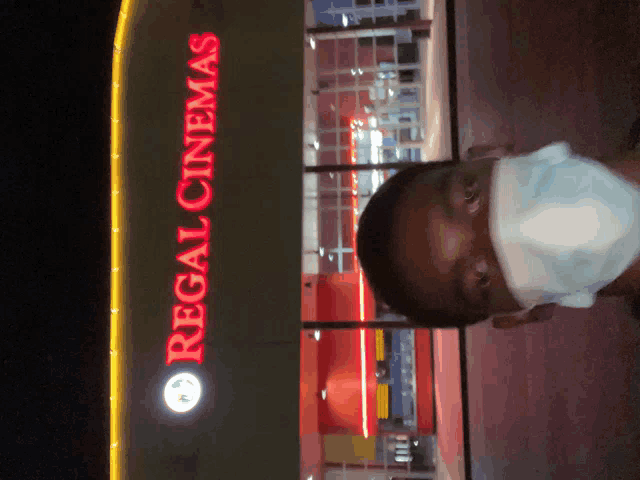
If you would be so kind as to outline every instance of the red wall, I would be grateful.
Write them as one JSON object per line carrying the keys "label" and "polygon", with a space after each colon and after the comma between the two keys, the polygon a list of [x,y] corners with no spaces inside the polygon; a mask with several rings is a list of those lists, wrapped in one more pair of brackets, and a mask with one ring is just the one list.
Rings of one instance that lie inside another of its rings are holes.
{"label": "red wall", "polygon": [[431,435],[435,431],[434,426],[433,373],[432,350],[432,340],[431,331],[427,329],[415,329],[416,385],[417,397],[416,401],[417,411],[418,432],[423,435]]}
{"label": "red wall", "polygon": [[[359,330],[323,330],[319,342],[312,338],[312,332],[301,336],[301,383],[300,387],[301,433],[319,432],[323,434],[338,433],[342,434],[363,435],[361,336]],[[359,283],[359,272],[350,272],[341,274],[317,275],[302,275],[302,321],[329,321],[360,320]],[[364,331],[366,375],[365,379],[368,435],[373,435],[377,432],[375,360],[375,339],[373,331]],[[365,281],[364,286],[364,307],[365,319],[373,319],[375,312],[375,301]],[[321,391],[327,388],[327,400],[321,400]]]}
{"label": "red wall", "polygon": [[[310,433],[363,435],[361,356],[361,343],[360,330],[322,330],[319,342],[313,338],[313,331],[301,335],[300,420],[301,435]],[[356,271],[342,274],[318,275],[302,275],[302,321],[321,321],[356,320],[360,319],[359,288],[359,275]],[[416,374],[418,431],[422,434],[434,433],[432,344],[431,333],[428,329],[416,329]],[[375,360],[375,338],[373,330],[365,330],[365,352],[368,434],[373,436],[377,432]],[[375,318],[375,304],[372,293],[364,281],[364,319],[369,320]],[[327,388],[327,400],[321,400],[321,391]]]}

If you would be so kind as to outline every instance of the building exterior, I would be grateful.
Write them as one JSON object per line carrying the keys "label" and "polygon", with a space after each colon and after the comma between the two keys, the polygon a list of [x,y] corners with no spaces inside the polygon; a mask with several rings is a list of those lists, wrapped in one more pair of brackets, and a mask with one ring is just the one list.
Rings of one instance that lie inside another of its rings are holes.
{"label": "building exterior", "polygon": [[[358,218],[371,195],[390,176],[408,163],[428,161],[431,153],[426,143],[427,55],[431,22],[420,2],[368,2],[351,0],[344,2],[307,2],[305,49],[304,180],[302,302],[302,321],[389,320],[396,318],[375,301],[359,269],[355,252],[355,237]],[[411,473],[412,478],[433,478],[435,467],[432,336],[428,330],[378,330],[323,330],[301,336],[301,478],[359,478],[365,471],[383,477],[394,472]],[[345,170],[356,165],[360,170]]]}
{"label": "building exterior", "polygon": [[[110,440],[111,478],[244,478],[271,471],[283,478],[335,478],[343,474],[433,478],[435,419],[432,333],[426,330],[304,330],[306,321],[395,320],[374,300],[359,269],[354,247],[357,220],[372,192],[401,165],[437,158],[440,146],[429,143],[431,125],[426,114],[436,98],[429,91],[430,13],[417,3],[328,5],[324,9],[337,20],[316,22],[311,4],[218,3],[127,0],[122,5],[114,44],[111,122],[112,134],[112,251]],[[263,125],[248,136],[246,118]],[[248,18],[242,14],[250,6],[258,15]],[[287,10],[290,20],[284,21],[280,12]]]}
{"label": "building exterior", "polygon": [[[302,158],[303,19],[304,7],[288,1],[211,2],[126,0],[122,4],[114,43],[111,121],[112,231],[111,279],[110,468],[111,479],[202,479],[294,477],[299,475],[298,411],[299,369],[301,226],[301,163],[281,160]],[[258,129],[246,129],[247,118],[263,125]],[[283,23],[281,11],[288,11],[288,21]],[[237,29],[236,20],[243,19],[243,29]],[[257,14],[246,17],[247,8]],[[280,22],[277,32],[270,26]]]}

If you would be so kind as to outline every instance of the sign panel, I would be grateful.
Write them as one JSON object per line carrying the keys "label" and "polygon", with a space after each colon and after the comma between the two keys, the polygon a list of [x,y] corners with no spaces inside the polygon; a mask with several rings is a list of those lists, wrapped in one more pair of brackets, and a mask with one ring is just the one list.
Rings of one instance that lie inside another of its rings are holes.
{"label": "sign panel", "polygon": [[299,473],[298,411],[295,407],[299,386],[300,271],[301,267],[302,91],[303,5],[284,1],[269,2],[134,1],[123,1],[114,45],[112,103],[112,271],[111,334],[111,478],[229,478],[262,477],[273,469],[281,478],[295,478]]}

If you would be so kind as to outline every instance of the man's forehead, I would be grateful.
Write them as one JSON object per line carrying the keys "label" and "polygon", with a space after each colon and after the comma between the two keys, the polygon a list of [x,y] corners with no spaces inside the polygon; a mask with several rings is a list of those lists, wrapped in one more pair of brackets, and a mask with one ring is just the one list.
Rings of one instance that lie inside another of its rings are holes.
{"label": "man's forehead", "polygon": [[443,165],[439,168],[436,168],[431,170],[427,170],[417,175],[407,188],[407,192],[412,192],[424,194],[443,193],[445,188],[449,184],[452,177],[459,169],[459,165]]}
{"label": "man's forehead", "polygon": [[404,268],[418,273],[418,269],[423,271],[434,266],[440,274],[448,274],[452,269],[455,262],[459,255],[463,238],[463,233],[451,216],[451,209],[443,195],[434,191],[434,187],[430,185],[423,185],[416,188],[416,193],[407,197],[401,206],[394,235],[398,238],[398,249],[399,259]]}
{"label": "man's forehead", "polygon": [[408,282],[406,286],[416,298],[420,298],[432,308],[445,309],[451,304],[448,294],[443,296],[441,292],[451,292],[450,277],[452,267],[455,263],[452,258],[442,262],[442,253],[437,252],[443,248],[439,236],[450,242],[444,246],[456,250],[460,239],[446,228],[446,217],[441,206],[436,203],[424,202],[412,208],[404,208],[401,214],[397,218],[399,222],[395,229],[396,247],[394,248],[395,262],[404,274],[404,278]]}
{"label": "man's forehead", "polygon": [[420,173],[407,185],[396,206],[393,225],[394,235],[402,242],[412,243],[424,241],[428,225],[434,215],[441,218],[448,213],[445,193],[456,170],[457,165],[447,165],[440,168],[425,171]]}
{"label": "man's forehead", "polygon": [[431,221],[435,211],[438,217],[449,216],[452,212],[446,196],[456,171],[453,167],[433,172],[424,172],[417,176],[407,187],[396,207],[395,222],[397,227],[406,228],[408,223],[413,224],[418,221],[426,227],[427,222]]}
{"label": "man's forehead", "polygon": [[394,251],[398,264],[414,282],[425,274],[432,267],[433,247],[437,242],[437,233],[433,229],[442,224],[446,216],[442,204],[442,196],[431,181],[425,183],[416,178],[416,181],[406,193],[397,206],[393,229],[393,235],[396,240]]}

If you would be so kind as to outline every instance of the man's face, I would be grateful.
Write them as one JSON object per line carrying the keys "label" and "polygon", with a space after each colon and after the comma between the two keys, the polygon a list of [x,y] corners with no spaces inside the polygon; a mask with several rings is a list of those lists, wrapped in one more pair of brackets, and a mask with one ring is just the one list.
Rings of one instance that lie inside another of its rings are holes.
{"label": "man's face", "polygon": [[473,321],[484,319],[493,314],[517,311],[521,308],[507,288],[492,245],[489,230],[489,207],[493,160],[482,160],[455,166],[440,176],[429,172],[416,178],[399,204],[393,233],[397,241],[396,260],[414,289],[413,293],[430,308],[444,310],[457,315],[465,315]]}

